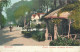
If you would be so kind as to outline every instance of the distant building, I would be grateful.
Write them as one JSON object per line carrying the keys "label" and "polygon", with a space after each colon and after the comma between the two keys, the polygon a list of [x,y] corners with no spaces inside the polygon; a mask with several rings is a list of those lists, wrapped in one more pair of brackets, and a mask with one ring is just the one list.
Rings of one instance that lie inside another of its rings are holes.
{"label": "distant building", "polygon": [[31,17],[31,21],[35,23],[36,24],[41,24],[41,20],[40,22],[41,17],[46,13],[36,13],[37,14],[33,14]]}

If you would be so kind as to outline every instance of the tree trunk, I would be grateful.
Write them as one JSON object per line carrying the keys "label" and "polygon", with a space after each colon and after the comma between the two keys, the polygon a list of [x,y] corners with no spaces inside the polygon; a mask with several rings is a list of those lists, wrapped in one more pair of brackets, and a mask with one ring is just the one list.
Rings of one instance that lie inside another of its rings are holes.
{"label": "tree trunk", "polygon": [[54,3],[56,9],[56,0],[54,0]]}
{"label": "tree trunk", "polygon": [[69,26],[68,35],[68,39],[70,35],[70,29],[71,19],[69,19]]}
{"label": "tree trunk", "polygon": [[54,40],[58,39],[57,38],[57,26],[58,25],[54,24]]}
{"label": "tree trunk", "polygon": [[61,7],[62,5],[63,4],[61,0],[59,0],[59,3]]}
{"label": "tree trunk", "polygon": [[67,0],[67,3],[71,3],[71,0]]}
{"label": "tree trunk", "polygon": [[48,4],[47,6],[47,14],[48,12]]}

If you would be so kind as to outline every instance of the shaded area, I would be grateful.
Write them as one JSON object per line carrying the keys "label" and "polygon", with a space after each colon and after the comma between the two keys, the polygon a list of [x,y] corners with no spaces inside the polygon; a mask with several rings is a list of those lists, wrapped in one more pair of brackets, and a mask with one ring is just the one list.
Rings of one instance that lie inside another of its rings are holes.
{"label": "shaded area", "polygon": [[8,37],[11,35],[6,35],[4,34],[9,32],[9,30],[2,30],[4,29],[0,30],[0,45],[2,45],[10,41],[13,41],[11,40],[18,38],[16,37]]}
{"label": "shaded area", "polygon": [[[24,35],[21,33],[21,28],[20,27],[19,28],[18,27],[14,27],[12,32],[10,32],[8,27],[4,28],[3,30],[0,30],[0,45],[2,45],[2,46],[35,46],[36,45],[36,46],[43,46],[43,45],[48,46],[50,41],[47,40],[47,41],[42,41],[40,42],[33,40],[32,38],[25,38],[25,37],[23,37]],[[34,37],[36,36],[36,34],[34,34],[35,36]],[[35,37],[38,38],[38,37]],[[19,29],[19,30],[18,29]],[[17,31],[18,30],[18,31]],[[33,43],[32,42],[33,42]]]}

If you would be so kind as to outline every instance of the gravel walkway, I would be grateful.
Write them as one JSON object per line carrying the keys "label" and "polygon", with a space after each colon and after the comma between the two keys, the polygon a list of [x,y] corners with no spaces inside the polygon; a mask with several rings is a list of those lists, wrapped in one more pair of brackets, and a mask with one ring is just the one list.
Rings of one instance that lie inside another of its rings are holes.
{"label": "gravel walkway", "polygon": [[7,27],[2,30],[0,30],[0,45],[9,46],[49,46],[49,42],[51,41],[48,40],[40,42],[36,41],[31,38],[27,38],[23,37],[23,34],[21,34],[21,29],[23,28],[19,27],[14,27],[12,32],[9,31],[9,27]]}

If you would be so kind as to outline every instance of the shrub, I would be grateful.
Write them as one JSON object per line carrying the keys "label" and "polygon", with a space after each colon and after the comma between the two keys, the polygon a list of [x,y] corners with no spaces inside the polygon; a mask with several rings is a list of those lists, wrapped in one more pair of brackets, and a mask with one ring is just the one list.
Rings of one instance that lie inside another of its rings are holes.
{"label": "shrub", "polygon": [[68,39],[59,37],[58,38],[57,40],[54,40],[50,42],[50,46],[79,46],[80,45],[80,41],[79,43],[77,40]]}
{"label": "shrub", "polygon": [[36,33],[33,33],[32,38],[38,41],[44,41],[45,39],[45,33],[41,31],[36,31]]}
{"label": "shrub", "polygon": [[46,26],[46,24],[37,24],[36,27],[36,28],[40,29],[38,28],[45,28]]}
{"label": "shrub", "polygon": [[25,34],[25,31],[22,31],[22,34]]}
{"label": "shrub", "polygon": [[22,32],[24,35],[24,37],[31,38],[31,37],[35,40],[40,41],[44,41],[45,39],[45,32],[43,31],[32,31],[28,32],[26,31],[22,31]]}
{"label": "shrub", "polygon": [[31,24],[31,28],[35,28],[36,26],[36,24],[32,23]]}
{"label": "shrub", "polygon": [[32,37],[31,32],[23,31],[22,30],[22,34],[24,34],[24,38],[25,37],[29,38]]}

